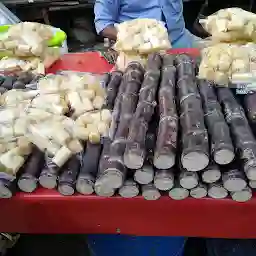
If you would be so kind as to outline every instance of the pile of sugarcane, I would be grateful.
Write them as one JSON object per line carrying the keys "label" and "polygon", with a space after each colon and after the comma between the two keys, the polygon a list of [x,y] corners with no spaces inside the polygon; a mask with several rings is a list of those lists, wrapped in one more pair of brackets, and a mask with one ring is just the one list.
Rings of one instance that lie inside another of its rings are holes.
{"label": "pile of sugarcane", "polygon": [[[109,107],[113,109],[111,134],[104,144],[103,152],[99,158],[99,167],[94,173],[96,195],[111,196],[117,193],[126,198],[137,196],[140,192],[145,199],[154,200],[167,193],[173,199],[179,200],[187,197],[202,198],[207,196],[218,199],[230,196],[234,201],[248,201],[252,196],[251,188],[255,187],[256,179],[255,162],[256,158],[255,149],[255,139],[251,128],[256,122],[256,106],[253,99],[256,95],[247,95],[244,101],[246,108],[246,113],[231,90],[227,88],[216,88],[213,84],[205,80],[196,79],[196,69],[194,61],[190,56],[183,54],[175,56],[154,54],[149,57],[147,65],[144,71],[138,63],[131,63],[120,80],[121,73],[117,71],[112,73],[108,88]],[[131,95],[131,83],[134,87]],[[247,113],[251,124],[248,124]]]}
{"label": "pile of sugarcane", "polygon": [[73,155],[62,167],[57,167],[52,158],[48,156],[35,146],[32,152],[19,172],[15,181],[3,182],[4,178],[0,177],[0,197],[10,197],[17,188],[25,192],[32,192],[40,185],[46,188],[56,188],[62,195],[72,195],[76,192],[86,195],[94,193],[99,196],[109,197],[117,194],[125,198],[131,198],[141,194],[146,200],[155,200],[166,194],[174,200],[181,200],[190,196],[194,198],[201,198],[208,197],[216,199],[229,197],[238,202],[248,201],[252,196],[252,189],[256,187],[256,142],[253,131],[256,126],[256,94],[248,94],[241,100],[228,88],[218,87],[206,80],[196,79],[196,65],[192,57],[185,54],[175,55],[165,55],[153,54],[149,56],[145,69],[137,62],[130,63],[125,72],[113,71],[107,80],[106,91],[106,99],[102,109],[112,113],[110,127],[107,133],[102,134],[101,143],[96,143],[90,140],[83,144],[85,150]]}

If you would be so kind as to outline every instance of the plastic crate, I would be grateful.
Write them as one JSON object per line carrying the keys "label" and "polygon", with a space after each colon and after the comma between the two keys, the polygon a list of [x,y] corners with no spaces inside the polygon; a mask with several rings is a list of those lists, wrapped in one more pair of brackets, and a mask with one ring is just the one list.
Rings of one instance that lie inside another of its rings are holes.
{"label": "plastic crate", "polygon": [[162,237],[138,236],[116,235],[88,235],[88,245],[91,255],[92,256],[155,256],[162,256],[166,255],[171,256],[182,256],[184,251],[185,239],[184,237]]}

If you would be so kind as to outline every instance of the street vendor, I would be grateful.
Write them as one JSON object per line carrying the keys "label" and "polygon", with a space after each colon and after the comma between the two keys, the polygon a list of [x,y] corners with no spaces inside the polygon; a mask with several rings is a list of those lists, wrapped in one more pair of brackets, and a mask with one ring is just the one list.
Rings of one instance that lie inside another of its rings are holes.
{"label": "street vendor", "polygon": [[195,47],[195,43],[197,38],[186,29],[183,14],[183,4],[182,0],[134,0],[96,0],[94,9],[95,15],[95,25],[97,33],[112,40],[116,40],[117,35],[117,31],[114,25],[116,23],[120,23],[131,19],[140,18],[151,18],[162,21],[165,23],[168,30],[170,40],[173,48],[190,48]]}

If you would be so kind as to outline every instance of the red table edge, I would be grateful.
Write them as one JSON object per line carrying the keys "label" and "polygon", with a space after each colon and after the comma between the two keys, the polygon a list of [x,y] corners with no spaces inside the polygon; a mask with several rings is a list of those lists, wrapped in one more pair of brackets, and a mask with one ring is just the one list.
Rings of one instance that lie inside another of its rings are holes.
{"label": "red table edge", "polygon": [[[109,72],[113,67],[113,65],[109,64],[103,57],[102,58],[98,52],[86,52],[82,53],[71,53],[63,55],[60,60],[53,64],[47,71],[49,73],[55,73],[60,70],[69,70],[81,72],[85,72],[100,73]],[[198,56],[200,52],[199,49],[194,48],[196,49],[170,49],[167,53],[174,54],[179,54],[184,53],[189,54],[193,56]],[[98,65],[96,66],[94,62],[92,60],[95,58],[99,59],[97,61]],[[86,66],[86,71],[85,69]]]}
{"label": "red table edge", "polygon": [[[213,237],[246,238],[256,238],[256,231],[253,226],[256,209],[256,198],[254,197],[251,201],[244,203],[238,203],[229,199],[217,200],[207,198],[201,199],[196,199],[190,198],[180,201],[175,201],[165,196],[156,201],[146,201],[141,196],[131,199],[125,199],[120,197],[104,198],[97,196],[86,196],[77,194],[70,197],[61,196],[57,191],[39,188],[36,192],[29,194],[20,192],[10,199],[0,199],[0,205],[1,209],[0,228],[1,232],[42,233],[116,233],[136,235],[159,235]],[[67,54],[62,56],[61,60],[54,64],[49,71],[53,73],[59,70],[89,71],[84,67],[90,67],[90,72],[108,72],[113,67],[102,58],[95,52],[88,52],[84,53]],[[197,49],[176,49],[169,52],[174,54],[185,53],[197,56],[199,52]]]}

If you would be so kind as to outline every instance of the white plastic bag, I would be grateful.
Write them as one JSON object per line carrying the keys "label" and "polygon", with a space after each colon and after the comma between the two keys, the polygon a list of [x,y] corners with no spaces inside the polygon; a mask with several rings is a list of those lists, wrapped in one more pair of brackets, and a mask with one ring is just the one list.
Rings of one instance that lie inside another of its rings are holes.
{"label": "white plastic bag", "polygon": [[206,19],[200,20],[201,25],[203,26],[206,31],[212,35],[212,40],[216,42],[228,42],[247,41],[245,42],[252,41],[256,41],[256,14],[246,11],[240,8],[228,8],[226,9],[222,9],[215,13],[207,17]]}
{"label": "white plastic bag", "polygon": [[0,48],[3,52],[3,50],[11,51],[13,55],[22,57],[33,56],[43,56],[48,46],[47,44],[48,40],[52,38],[53,34],[51,27],[43,24],[31,22],[22,22],[17,24],[10,27],[6,34],[1,38],[0,43]]}
{"label": "white plastic bag", "polygon": [[116,25],[118,31],[116,43],[114,47],[118,52],[135,53],[139,53],[143,54],[155,52],[162,50],[166,50],[172,47],[168,38],[168,34],[167,30],[163,24],[163,23],[154,19],[148,19],[144,18],[142,19],[135,19],[130,21],[126,21],[120,24]]}
{"label": "white plastic bag", "polygon": [[247,80],[251,78],[256,71],[256,45],[252,43],[244,44],[246,45],[233,44],[219,43],[203,49],[202,54],[202,60],[200,64],[199,69],[198,77],[203,79],[207,79],[213,81],[217,84],[221,85],[228,86],[229,82],[233,82],[239,79]]}

